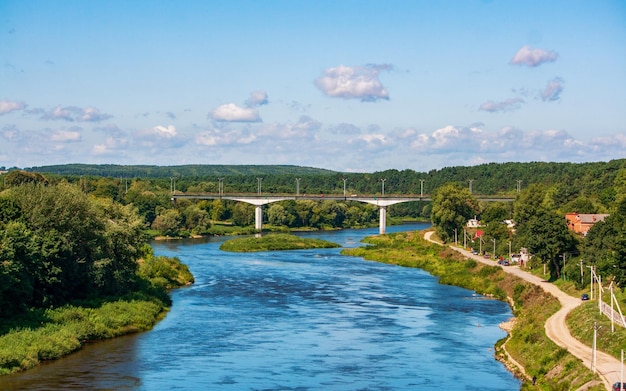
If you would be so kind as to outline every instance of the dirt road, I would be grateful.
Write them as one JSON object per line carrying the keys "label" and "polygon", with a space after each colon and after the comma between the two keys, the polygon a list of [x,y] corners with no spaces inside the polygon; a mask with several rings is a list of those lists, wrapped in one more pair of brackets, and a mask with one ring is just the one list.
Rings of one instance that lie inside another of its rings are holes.
{"label": "dirt road", "polygon": [[[567,314],[576,307],[582,303],[580,299],[572,297],[560,290],[554,285],[538,277],[520,269],[518,266],[507,266],[501,268],[506,272],[514,275],[538,286],[558,299],[561,304],[562,308],[548,319],[545,326],[546,335],[559,346],[566,349],[573,355],[583,361],[584,365],[591,369],[592,367],[592,348],[580,342],[571,335],[565,321]],[[606,389],[610,391],[613,383],[620,381],[622,365],[618,359],[597,350],[596,355],[596,370],[602,379]],[[486,259],[462,248],[450,246],[453,249],[474,260],[493,266],[497,264],[492,260]],[[431,239],[432,231],[428,231],[424,236],[426,240],[437,243]],[[623,369],[626,377],[626,367]]]}

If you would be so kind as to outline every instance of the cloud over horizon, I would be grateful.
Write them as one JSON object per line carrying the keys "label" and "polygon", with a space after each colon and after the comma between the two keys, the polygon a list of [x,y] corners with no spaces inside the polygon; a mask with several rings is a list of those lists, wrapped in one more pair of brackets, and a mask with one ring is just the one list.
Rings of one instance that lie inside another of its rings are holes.
{"label": "cloud over horizon", "polygon": [[487,101],[479,106],[479,110],[488,112],[492,113],[501,112],[506,112],[515,110],[519,109],[524,101],[522,98],[511,98],[504,101],[500,102]]}
{"label": "cloud over horizon", "polygon": [[524,65],[530,67],[536,67],[543,64],[548,62],[552,62],[556,61],[558,57],[558,53],[554,51],[548,51],[540,49],[532,49],[529,45],[525,45],[517,51],[517,52],[511,60],[509,64],[520,65]]}
{"label": "cloud over horizon", "polygon": [[564,83],[563,79],[557,77],[547,82],[546,86],[540,94],[541,99],[544,101],[556,101],[560,100],[560,96],[562,92],[564,87]]}
{"label": "cloud over horizon", "polygon": [[348,99],[358,99],[364,102],[372,102],[389,99],[389,93],[379,80],[379,75],[380,71],[388,71],[394,68],[390,65],[383,64],[381,65],[371,65],[352,67],[341,65],[333,68],[329,68],[324,71],[322,76],[315,80],[315,84],[326,96]]}
{"label": "cloud over horizon", "polygon": [[0,100],[0,115],[8,114],[8,113],[24,109],[26,106],[26,104],[22,102],[8,100],[4,99],[5,100]]}
{"label": "cloud over horizon", "polygon": [[101,113],[97,108],[89,107],[82,108],[74,106],[67,106],[65,107],[58,106],[46,112],[40,109],[34,109],[31,113],[42,113],[40,119],[45,120],[63,120],[71,122],[100,122],[112,118],[112,115]]}

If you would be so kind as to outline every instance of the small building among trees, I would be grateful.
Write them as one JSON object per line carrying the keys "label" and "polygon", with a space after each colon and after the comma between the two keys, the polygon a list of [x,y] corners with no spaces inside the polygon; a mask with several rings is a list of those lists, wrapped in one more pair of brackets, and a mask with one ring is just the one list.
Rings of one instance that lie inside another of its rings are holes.
{"label": "small building among trees", "polygon": [[568,229],[579,234],[586,236],[588,230],[596,223],[605,220],[605,218],[609,216],[609,214],[584,214],[573,212],[565,215],[567,221]]}

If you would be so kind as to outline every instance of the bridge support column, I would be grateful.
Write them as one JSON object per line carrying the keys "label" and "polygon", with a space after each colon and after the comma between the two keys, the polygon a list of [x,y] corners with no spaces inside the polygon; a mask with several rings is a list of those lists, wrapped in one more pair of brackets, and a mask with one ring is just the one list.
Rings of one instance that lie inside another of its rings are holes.
{"label": "bridge support column", "polygon": [[256,205],[255,208],[255,229],[259,231],[263,230],[262,229],[262,205]]}
{"label": "bridge support column", "polygon": [[380,206],[379,209],[379,234],[383,235],[384,234],[386,233],[386,206]]}

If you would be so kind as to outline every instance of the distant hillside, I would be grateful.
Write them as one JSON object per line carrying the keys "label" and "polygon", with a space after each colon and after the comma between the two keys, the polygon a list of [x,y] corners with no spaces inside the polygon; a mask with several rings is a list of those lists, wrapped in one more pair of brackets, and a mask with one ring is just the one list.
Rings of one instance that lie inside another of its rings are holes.
{"label": "distant hillside", "polygon": [[323,169],[290,165],[189,165],[167,166],[141,165],[84,164],[66,164],[34,167],[24,169],[27,171],[43,173],[48,173],[66,176],[71,175],[99,176],[104,177],[121,177],[132,178],[136,177],[149,178],[184,177],[224,176],[243,175],[333,175],[334,171]]}

